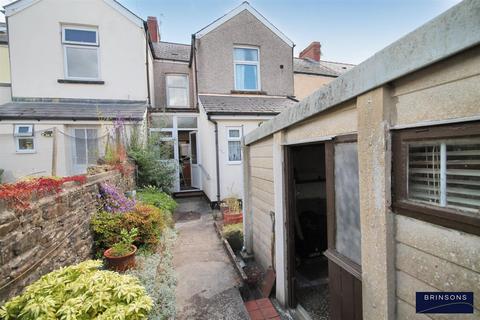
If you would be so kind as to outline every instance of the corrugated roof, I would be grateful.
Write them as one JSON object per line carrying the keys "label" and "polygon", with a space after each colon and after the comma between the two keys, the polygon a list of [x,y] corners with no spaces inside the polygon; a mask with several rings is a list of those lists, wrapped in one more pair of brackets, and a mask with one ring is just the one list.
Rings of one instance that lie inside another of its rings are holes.
{"label": "corrugated roof", "polygon": [[34,120],[87,120],[112,119],[121,118],[127,120],[142,120],[148,107],[144,104],[122,103],[123,104],[105,103],[101,104],[77,103],[57,103],[11,102],[0,106],[0,120],[11,119]]}
{"label": "corrugated roof", "polygon": [[162,59],[187,62],[190,60],[190,56],[191,46],[186,44],[175,43],[167,42],[158,42],[153,44],[155,58]]}
{"label": "corrugated roof", "polygon": [[294,58],[294,72],[299,73],[303,73],[321,75],[336,77],[342,74],[355,67],[355,65],[336,62],[325,61],[321,60],[318,62],[310,59]]}
{"label": "corrugated roof", "polygon": [[214,95],[210,95],[200,94],[199,99],[207,114],[270,114],[274,115],[281,112],[287,108],[296,104],[298,102],[286,97],[253,96]]}

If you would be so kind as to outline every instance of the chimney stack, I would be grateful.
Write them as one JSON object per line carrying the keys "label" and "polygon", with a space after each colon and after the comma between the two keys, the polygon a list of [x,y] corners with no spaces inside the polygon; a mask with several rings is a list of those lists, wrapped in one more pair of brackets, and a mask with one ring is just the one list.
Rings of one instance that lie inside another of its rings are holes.
{"label": "chimney stack", "polygon": [[314,41],[316,42],[313,42],[299,54],[299,57],[303,59],[308,58],[318,62],[319,60],[320,62],[321,52],[321,46],[320,42]]}
{"label": "chimney stack", "polygon": [[156,17],[150,16],[148,16],[147,21],[148,31],[152,42],[160,42],[160,35],[158,22]]}

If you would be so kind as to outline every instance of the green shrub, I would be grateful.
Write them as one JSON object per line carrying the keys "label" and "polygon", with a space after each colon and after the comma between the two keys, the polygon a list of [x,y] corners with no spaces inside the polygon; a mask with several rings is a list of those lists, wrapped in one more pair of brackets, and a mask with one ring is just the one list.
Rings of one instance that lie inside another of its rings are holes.
{"label": "green shrub", "polygon": [[234,251],[238,251],[242,249],[243,245],[243,224],[241,223],[237,223],[239,224],[224,225],[222,233]]}
{"label": "green shrub", "polygon": [[129,231],[125,230],[127,229],[122,229],[120,235],[120,241],[112,245],[111,254],[112,256],[117,257],[121,257],[126,255],[132,253],[132,245],[134,242],[138,234],[138,230],[137,228],[133,228]]}
{"label": "green shrub", "polygon": [[59,269],[45,275],[28,287],[22,295],[12,298],[0,310],[0,318],[5,319],[104,319],[145,319],[152,308],[153,304],[152,300],[146,293],[145,289],[135,277],[127,275],[121,275],[115,272],[98,270],[103,262],[89,260],[79,264]]}
{"label": "green shrub", "polygon": [[163,210],[151,205],[137,203],[133,211],[125,213],[115,213],[103,211],[97,213],[91,220],[91,227],[93,232],[96,250],[99,254],[121,240],[121,229],[131,230],[137,227],[138,235],[134,244],[141,249],[151,250],[159,243],[159,238],[162,232],[165,228],[173,225],[171,214],[167,211]]}
{"label": "green shrub", "polygon": [[137,192],[138,199],[142,202],[148,204],[153,205],[161,209],[167,210],[172,213],[173,213],[177,205],[176,201],[172,197],[165,193],[160,191],[154,187],[148,187]]}

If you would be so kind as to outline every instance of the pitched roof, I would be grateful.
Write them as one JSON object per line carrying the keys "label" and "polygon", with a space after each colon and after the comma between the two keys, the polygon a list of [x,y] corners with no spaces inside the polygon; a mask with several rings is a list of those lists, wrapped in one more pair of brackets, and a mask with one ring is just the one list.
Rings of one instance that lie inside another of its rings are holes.
{"label": "pitched roof", "polygon": [[0,106],[0,120],[8,119],[37,120],[94,120],[122,118],[126,120],[142,120],[146,112],[147,105],[139,103],[103,103],[99,104],[93,103],[84,103],[74,102],[70,103],[38,102],[11,102]]}
{"label": "pitched roof", "polygon": [[223,16],[213,22],[195,33],[195,38],[199,39],[208,33],[234,17],[245,10],[249,12],[265,25],[268,28],[281,39],[290,46],[293,47],[294,43],[284,34],[270,22],[260,13],[255,9],[245,0],[243,3]]}
{"label": "pitched roof", "polygon": [[335,77],[339,76],[344,73],[356,66],[355,65],[336,62],[325,61],[321,60],[317,62],[311,59],[305,58],[294,58],[294,73],[300,73],[322,75]]}
{"label": "pitched roof", "polygon": [[161,59],[177,61],[182,61],[187,62],[190,60],[190,56],[191,46],[187,44],[174,43],[168,42],[155,42],[151,44],[153,45],[154,53],[156,59]]}
{"label": "pitched roof", "polygon": [[215,115],[226,114],[258,115],[260,114],[265,115],[269,114],[274,115],[281,112],[287,108],[296,104],[295,100],[285,97],[257,96],[214,95],[200,94],[199,99],[207,114],[217,114]]}

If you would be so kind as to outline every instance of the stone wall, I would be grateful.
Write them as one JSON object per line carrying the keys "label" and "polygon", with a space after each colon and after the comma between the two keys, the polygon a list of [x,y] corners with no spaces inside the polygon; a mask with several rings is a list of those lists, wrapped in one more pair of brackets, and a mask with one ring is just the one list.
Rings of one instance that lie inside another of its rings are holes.
{"label": "stone wall", "polygon": [[99,191],[97,186],[102,182],[108,182],[115,185],[125,191],[134,188],[133,178],[123,178],[118,171],[110,171],[86,177],[88,182],[80,186],[73,183],[65,183],[65,189],[62,193],[34,201],[27,210],[21,211],[10,210],[0,203],[0,306],[8,298],[20,293],[24,287],[54,269],[72,264],[91,258],[93,241],[89,225],[90,219],[97,210],[96,197]]}

